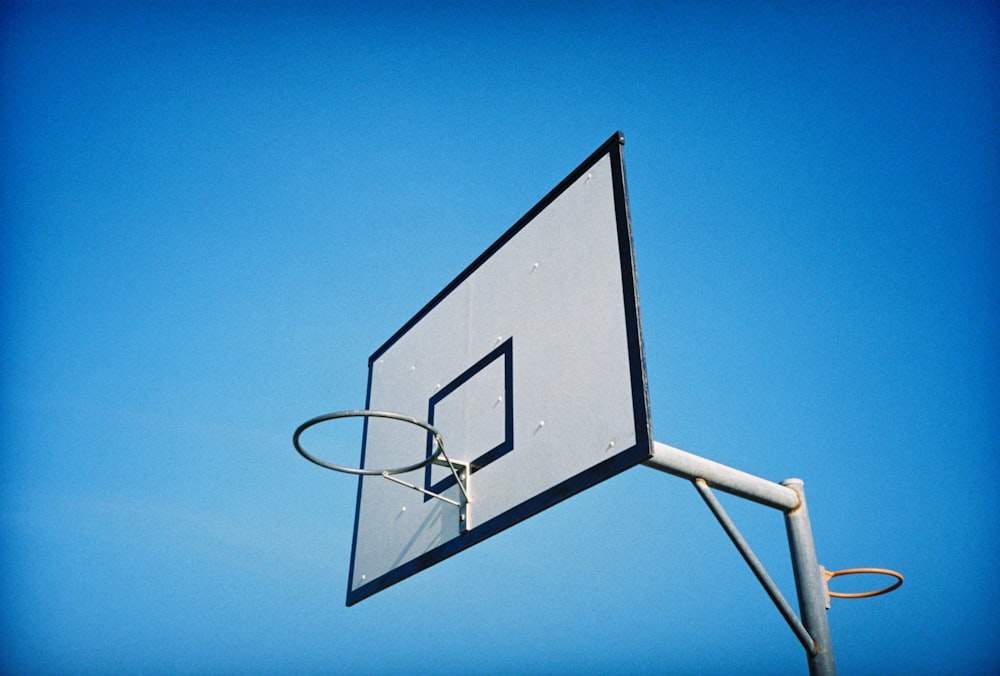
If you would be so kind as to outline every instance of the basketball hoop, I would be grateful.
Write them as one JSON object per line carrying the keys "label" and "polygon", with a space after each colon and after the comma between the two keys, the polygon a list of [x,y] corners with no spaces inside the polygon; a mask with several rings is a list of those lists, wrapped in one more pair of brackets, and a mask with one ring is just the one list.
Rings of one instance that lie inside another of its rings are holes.
{"label": "basketball hoop", "polygon": [[[470,467],[467,463],[453,462],[445,452],[443,441],[439,431],[434,427],[421,419],[392,412],[369,410],[347,410],[320,415],[309,420],[300,425],[293,434],[293,444],[298,453],[311,462],[325,468],[340,472],[364,476],[380,476],[399,484],[456,506],[462,511],[461,520],[465,522],[465,513],[466,503],[471,502],[467,489]],[[418,426],[428,431],[432,436],[436,450],[419,462],[399,467],[383,469],[370,469],[338,465],[318,458],[304,450],[300,443],[300,436],[306,429],[323,422],[348,417],[377,417],[401,421]],[[464,498],[463,502],[456,501],[403,480],[395,476],[419,470],[431,464],[446,466],[451,470]],[[461,465],[461,470],[456,468],[456,464]]]}
{"label": "basketball hoop", "polygon": [[903,581],[903,577],[900,573],[888,569],[876,568],[852,568],[835,571],[829,571],[822,569],[823,574],[827,582],[836,577],[860,574],[869,574],[890,576],[897,579],[894,583],[884,588],[871,591],[850,593],[842,592],[826,591],[830,597],[841,598],[851,598],[855,599],[872,597],[888,593],[896,589],[902,585]]}

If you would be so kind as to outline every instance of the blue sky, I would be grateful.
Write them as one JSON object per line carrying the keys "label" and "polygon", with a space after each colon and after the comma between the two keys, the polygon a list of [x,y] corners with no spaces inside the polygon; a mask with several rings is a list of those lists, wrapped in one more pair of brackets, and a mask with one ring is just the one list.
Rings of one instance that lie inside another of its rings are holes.
{"label": "blue sky", "polygon": [[[804,479],[820,561],[827,569],[883,565],[907,576],[900,591],[867,601],[835,600],[828,616],[841,673],[985,673],[1000,670],[996,613],[998,397],[1000,206],[1000,14],[991,3],[630,3],[547,4],[311,5],[14,3],[3,9],[0,288],[2,300],[0,527],[3,669],[23,673],[373,672],[539,673],[543,672],[804,673],[803,651],[690,484],[645,468],[633,469],[349,609],[344,604],[355,497],[355,482],[307,464],[291,449],[291,432],[309,416],[364,405],[368,356],[616,129],[623,130],[655,439],[777,481],[794,475]],[[780,514],[723,496],[725,505],[789,599],[795,597]],[[357,429],[346,424],[332,459],[351,463],[358,455]]]}

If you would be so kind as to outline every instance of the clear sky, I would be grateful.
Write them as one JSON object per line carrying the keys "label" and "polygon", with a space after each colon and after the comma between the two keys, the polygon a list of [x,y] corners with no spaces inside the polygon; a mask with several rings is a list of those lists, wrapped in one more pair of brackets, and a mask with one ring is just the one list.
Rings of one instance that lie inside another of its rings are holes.
{"label": "clear sky", "polygon": [[[763,3],[444,3],[239,6],[235,3],[5,3],[0,38],[0,258],[2,475],[0,479],[0,662],[11,673],[405,672],[474,673],[805,673],[805,653],[689,483],[639,466],[351,608],[344,607],[356,482],[305,463],[291,448],[291,431],[314,414],[364,406],[368,356],[616,129],[623,131],[655,439],[777,481],[794,475],[805,481],[820,562],[830,569],[877,565],[902,571],[907,582],[893,594],[863,601],[835,600],[828,616],[841,674],[1000,672],[1000,622],[997,611],[1000,282],[1000,9],[988,2]],[[788,598],[795,596],[781,514],[722,495],[723,502]],[[354,429],[330,459],[356,463]]]}

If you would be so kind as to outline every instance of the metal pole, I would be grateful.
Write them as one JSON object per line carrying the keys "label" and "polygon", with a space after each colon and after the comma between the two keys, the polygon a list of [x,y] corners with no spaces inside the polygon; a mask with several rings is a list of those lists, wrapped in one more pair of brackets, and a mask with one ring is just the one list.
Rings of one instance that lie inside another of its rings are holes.
{"label": "metal pole", "polygon": [[693,483],[750,568],[803,646],[810,655],[816,652],[815,642],[752,550],[709,487],[704,479],[696,479]]}
{"label": "metal pole", "polygon": [[815,643],[817,651],[814,655],[807,653],[811,676],[834,676],[836,671],[827,614],[827,600],[826,581],[818,561],[804,493],[804,483],[798,479],[787,479],[781,484],[795,491],[799,498],[799,505],[794,509],[784,513],[802,622]]}
{"label": "metal pole", "polygon": [[[804,494],[803,482],[798,479],[789,479],[778,484],[670,446],[654,441],[652,445],[652,457],[643,464],[649,467],[693,481],[707,503],[805,647],[811,676],[835,676],[836,672],[827,614],[828,602],[826,579],[818,562]],[[711,494],[710,487],[783,511],[785,519],[802,622],[790,620],[790,608],[780,602],[780,593],[774,594],[773,584],[741,537],[734,537],[735,528]]]}
{"label": "metal pole", "polygon": [[703,479],[714,488],[786,512],[799,506],[799,494],[790,488],[667,445],[654,440],[652,447],[653,456],[644,463],[646,466],[690,480]]}

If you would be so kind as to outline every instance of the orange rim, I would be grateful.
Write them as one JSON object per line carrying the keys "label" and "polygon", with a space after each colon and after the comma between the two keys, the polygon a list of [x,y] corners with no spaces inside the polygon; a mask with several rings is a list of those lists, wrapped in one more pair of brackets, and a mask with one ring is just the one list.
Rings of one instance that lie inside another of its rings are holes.
{"label": "orange rim", "polygon": [[888,593],[896,589],[902,585],[903,581],[903,576],[899,573],[892,570],[880,568],[853,568],[834,571],[830,571],[822,570],[827,581],[836,577],[860,574],[867,574],[884,575],[892,577],[896,579],[894,583],[884,588],[865,592],[840,592],[828,591],[829,597],[844,598],[866,598],[880,595]]}

